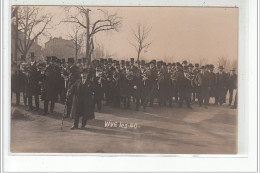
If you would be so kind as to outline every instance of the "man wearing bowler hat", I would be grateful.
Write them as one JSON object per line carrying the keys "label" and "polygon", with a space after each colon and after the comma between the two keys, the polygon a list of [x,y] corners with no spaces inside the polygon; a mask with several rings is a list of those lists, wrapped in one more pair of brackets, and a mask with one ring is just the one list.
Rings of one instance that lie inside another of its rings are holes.
{"label": "man wearing bowler hat", "polygon": [[156,64],[156,60],[152,60],[150,63],[150,76],[151,86],[152,84],[150,95],[149,93],[150,99],[150,106],[153,107],[154,99],[157,92],[157,73]]}
{"label": "man wearing bowler hat", "polygon": [[68,96],[72,96],[73,100],[72,101],[72,107],[70,112],[70,117],[75,117],[73,127],[72,125],[71,130],[78,129],[79,120],[82,115],[82,118],[81,129],[84,129],[87,123],[87,120],[94,119],[95,117],[93,110],[94,91],[93,86],[90,79],[91,75],[88,69],[84,68],[81,72],[81,79],[75,80],[77,81],[73,83],[68,90]]}
{"label": "man wearing bowler hat", "polygon": [[209,73],[206,69],[206,67],[202,66],[200,68],[200,73],[198,73],[195,79],[195,82],[198,87],[198,94],[199,106],[202,106],[203,102],[205,107],[207,110],[208,106],[207,108],[209,101],[209,90],[210,84],[209,77]]}
{"label": "man wearing bowler hat", "polygon": [[40,84],[41,74],[37,69],[34,53],[31,53],[30,60],[29,68],[27,76],[27,85],[26,91],[28,98],[28,109],[26,110],[32,110],[32,98],[34,95],[35,101],[35,110],[38,111],[39,109],[39,95],[41,92],[41,88]]}
{"label": "man wearing bowler hat", "polygon": [[[68,71],[69,75],[68,73],[69,79],[68,84],[68,88],[70,88],[74,83],[75,82],[79,79],[80,79],[80,71],[79,67],[76,66],[74,60],[74,58],[68,58],[68,63],[67,61],[68,67]],[[66,117],[70,116],[69,115],[69,113],[71,109],[72,99],[71,94],[69,97],[68,94],[66,99],[67,109],[67,113]]]}
{"label": "man wearing bowler hat", "polygon": [[219,66],[218,70],[219,69],[218,73],[216,73],[216,89],[215,104],[219,104],[222,105],[225,101],[226,97],[227,79],[227,75],[224,71],[223,72],[224,68],[223,66]]}
{"label": "man wearing bowler hat", "polygon": [[227,83],[227,87],[229,94],[229,106],[231,106],[233,97],[233,90],[237,88],[237,74],[235,74],[235,68],[232,68],[229,74],[228,75]]}
{"label": "man wearing bowler hat", "polygon": [[53,113],[54,109],[54,105],[57,100],[58,93],[57,92],[57,76],[56,74],[55,61],[58,59],[54,56],[52,56],[51,59],[51,64],[46,68],[44,76],[43,91],[42,98],[44,101],[44,111],[43,115],[49,114],[48,113],[48,109],[49,103],[50,101],[50,112]]}

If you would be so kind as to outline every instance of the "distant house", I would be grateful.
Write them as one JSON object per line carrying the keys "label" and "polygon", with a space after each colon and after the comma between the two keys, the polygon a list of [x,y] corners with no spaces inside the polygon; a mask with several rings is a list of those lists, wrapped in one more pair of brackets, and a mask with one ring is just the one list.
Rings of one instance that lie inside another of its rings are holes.
{"label": "distant house", "polygon": [[[60,37],[58,38],[54,37],[56,38],[50,38],[50,40],[45,43],[45,55],[48,56],[55,56],[59,58],[60,59],[65,59],[67,62],[67,59],[73,57],[75,58],[75,42],[74,44],[73,40],[67,40]],[[78,57],[80,57],[80,55],[82,54],[78,53]]]}

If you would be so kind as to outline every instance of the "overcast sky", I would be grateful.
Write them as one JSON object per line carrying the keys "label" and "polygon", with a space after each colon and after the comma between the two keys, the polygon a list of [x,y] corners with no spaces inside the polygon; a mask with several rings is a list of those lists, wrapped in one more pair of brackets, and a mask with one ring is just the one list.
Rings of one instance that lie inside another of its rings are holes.
{"label": "overcast sky", "polygon": [[[194,63],[203,58],[208,59],[208,62],[216,64],[219,57],[226,57],[232,61],[238,58],[238,8],[219,8],[165,7],[110,7],[106,9],[110,12],[114,12],[118,10],[118,15],[122,17],[122,25],[119,32],[113,32],[99,33],[96,36],[96,43],[102,46],[112,54],[115,54],[118,59],[127,59],[138,56],[135,50],[129,43],[129,40],[134,41],[131,29],[135,29],[137,24],[140,23],[152,28],[151,30],[149,39],[152,43],[145,53],[142,51],[141,59],[149,60],[154,59],[160,59],[174,62],[186,59]],[[59,37],[68,38],[66,35],[71,31],[72,25],[67,23],[58,24],[66,17],[64,8],[57,6],[50,6],[46,7],[42,7],[42,13],[47,13],[54,16],[52,24],[54,28],[48,31],[53,37]],[[90,15],[92,20],[97,17],[97,8],[90,7],[91,10]],[[39,37],[39,43],[42,45],[50,38]]]}

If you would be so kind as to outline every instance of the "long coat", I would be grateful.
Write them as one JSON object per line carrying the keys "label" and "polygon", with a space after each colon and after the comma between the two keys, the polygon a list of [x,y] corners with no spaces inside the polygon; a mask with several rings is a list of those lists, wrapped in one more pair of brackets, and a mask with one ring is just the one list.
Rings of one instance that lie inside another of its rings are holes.
{"label": "long coat", "polygon": [[103,99],[104,95],[103,86],[102,82],[103,84],[103,80],[101,79],[99,78],[101,77],[95,77],[94,80],[94,87],[95,93],[94,98],[95,100],[99,100]]}
{"label": "long coat", "polygon": [[58,96],[58,78],[55,69],[56,68],[52,65],[51,65],[47,67],[45,72],[43,84],[42,99],[45,100],[52,100],[56,101]]}
{"label": "long coat", "polygon": [[82,90],[81,86],[82,88],[82,83],[81,79],[78,79],[77,81],[72,84],[68,90],[68,94],[72,96],[72,103],[71,112],[69,113],[71,118],[75,117],[77,113],[77,115],[79,115],[86,116],[87,120],[94,119],[95,117],[93,106],[94,96],[94,89],[93,85],[90,81],[86,81],[85,86]]}
{"label": "long coat", "polygon": [[27,77],[26,87],[26,91],[27,95],[40,95],[41,93],[41,87],[39,83],[41,79],[41,75],[40,71],[37,71],[37,68],[35,63],[34,65],[30,65],[29,67],[29,71]]}
{"label": "long coat", "polygon": [[130,97],[132,93],[133,87],[133,80],[129,80],[124,76],[120,79],[119,83],[120,93],[121,97]]}
{"label": "long coat", "polygon": [[203,73],[198,73],[195,79],[196,84],[198,87],[198,92],[200,93],[201,97],[201,98],[208,99],[210,92],[210,73],[206,71]]}
{"label": "long coat", "polygon": [[15,71],[11,76],[11,91],[15,93],[23,92],[25,91],[26,75],[24,74],[19,70]]}
{"label": "long coat", "polygon": [[227,88],[230,89],[236,89],[237,87],[237,74],[232,74],[234,75],[229,74],[228,76],[227,83]]}
{"label": "long coat", "polygon": [[134,76],[133,81],[132,96],[136,98],[140,98],[141,96],[141,91],[142,83],[141,76]]}

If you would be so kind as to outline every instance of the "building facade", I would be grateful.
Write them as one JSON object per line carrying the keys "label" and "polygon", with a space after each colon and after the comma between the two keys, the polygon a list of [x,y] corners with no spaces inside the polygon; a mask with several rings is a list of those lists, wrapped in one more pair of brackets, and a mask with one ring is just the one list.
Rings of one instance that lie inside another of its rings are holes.
{"label": "building facade", "polygon": [[[50,38],[50,40],[45,43],[45,56],[55,56],[60,59],[64,59],[67,61],[68,58],[75,58],[76,54],[75,43],[74,44],[73,40],[67,40],[60,37],[58,38]],[[78,58],[82,58],[82,55],[79,49],[78,54]]]}

